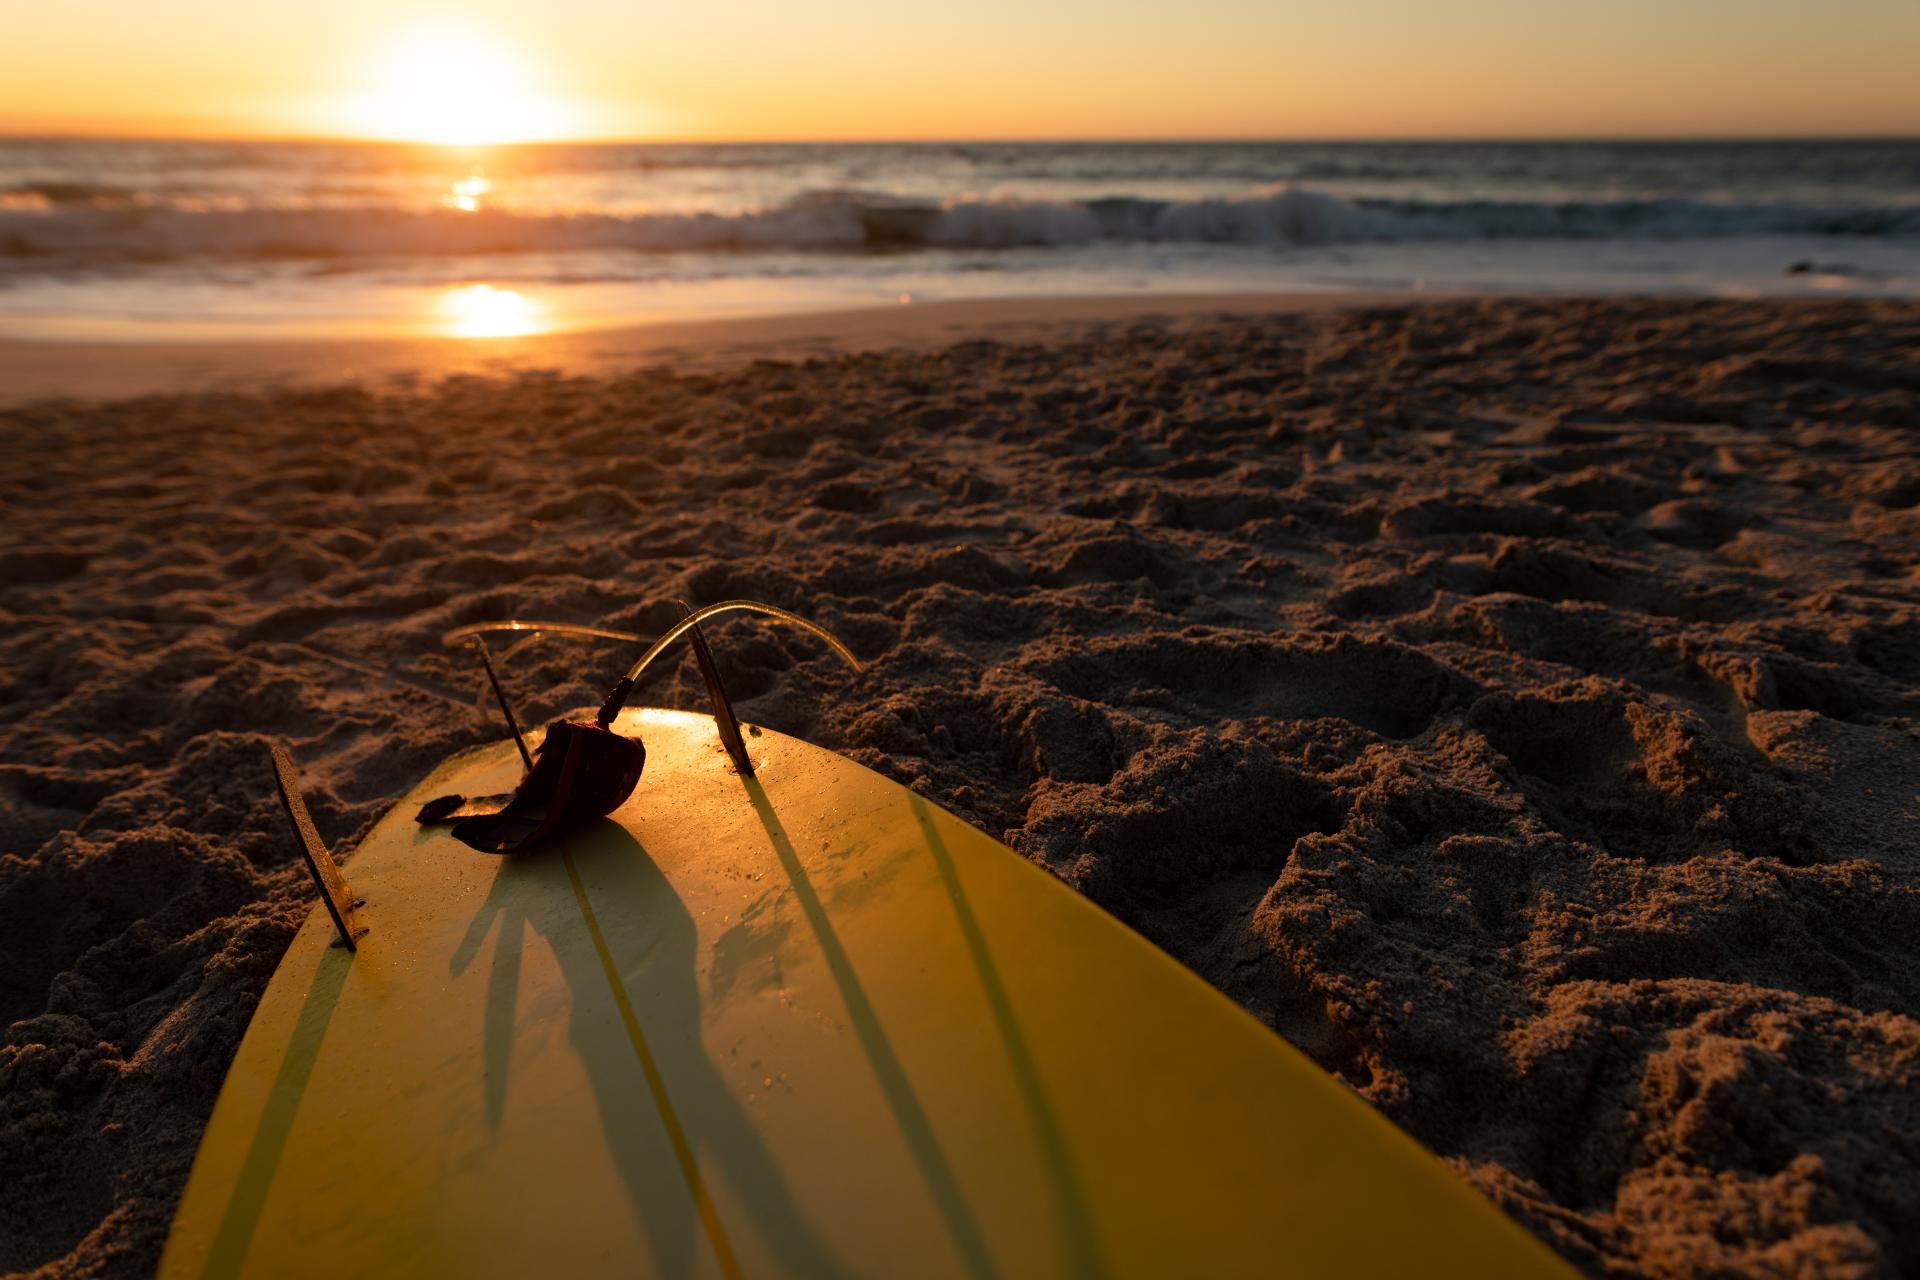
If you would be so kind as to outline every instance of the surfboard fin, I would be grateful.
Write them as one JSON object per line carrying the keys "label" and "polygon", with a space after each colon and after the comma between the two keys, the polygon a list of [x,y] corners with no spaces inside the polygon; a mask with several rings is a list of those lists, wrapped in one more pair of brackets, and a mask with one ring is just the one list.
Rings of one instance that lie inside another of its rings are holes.
{"label": "surfboard fin", "polygon": [[[710,649],[697,623],[689,629],[688,635],[705,683],[721,740],[738,773],[743,776],[753,776],[754,769],[746,749],[739,726]],[[684,601],[676,601],[685,617],[691,617],[694,610]]]}
{"label": "surfboard fin", "polygon": [[472,640],[479,653],[488,679],[504,719],[511,732],[524,767],[530,770],[533,766],[533,759],[511,705],[499,681],[484,637],[476,635]]}
{"label": "surfboard fin", "polygon": [[350,951],[357,951],[357,940],[367,932],[356,916],[358,901],[318,834],[299,789],[297,770],[289,754],[277,744],[269,744],[279,795],[307,867],[333,922],[342,944]]}

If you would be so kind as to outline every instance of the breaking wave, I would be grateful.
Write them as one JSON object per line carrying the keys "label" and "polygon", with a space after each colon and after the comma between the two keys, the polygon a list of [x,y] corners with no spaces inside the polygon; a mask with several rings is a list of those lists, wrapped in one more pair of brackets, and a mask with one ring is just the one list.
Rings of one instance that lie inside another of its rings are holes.
{"label": "breaking wave", "polygon": [[1713,238],[1764,235],[1889,237],[1920,235],[1920,204],[1814,206],[1791,203],[1727,203],[1673,198],[1571,201],[1349,199],[1294,185],[1237,198],[1166,200],[1121,196],[1080,201],[968,198],[930,203],[856,191],[822,191],[748,214],[532,214],[485,208],[474,211],[381,207],[210,207],[78,184],[44,184],[0,190],[0,258],[12,259],[16,270],[39,258],[70,262],[147,262],[180,259],[358,259],[606,250],[645,252],[876,251],[933,248],[993,249],[1116,243],[1199,243],[1286,247],[1379,241],[1598,238]]}

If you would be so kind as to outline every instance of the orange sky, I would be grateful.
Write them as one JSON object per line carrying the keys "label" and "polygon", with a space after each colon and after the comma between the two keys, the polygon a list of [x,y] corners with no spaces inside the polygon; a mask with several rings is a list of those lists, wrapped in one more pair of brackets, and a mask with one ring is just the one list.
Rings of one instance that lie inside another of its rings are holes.
{"label": "orange sky", "polygon": [[452,8],[399,0],[334,0],[310,7],[247,0],[66,0],[8,6],[0,55],[0,132],[232,135],[377,135],[466,142],[553,137],[825,138],[1638,136],[1920,134],[1920,4],[1912,1],[1634,0],[1576,5],[1467,0],[1451,5],[1355,0],[1202,0],[1148,5],[1137,0],[973,0],[965,4],[901,4],[897,0],[481,1]]}

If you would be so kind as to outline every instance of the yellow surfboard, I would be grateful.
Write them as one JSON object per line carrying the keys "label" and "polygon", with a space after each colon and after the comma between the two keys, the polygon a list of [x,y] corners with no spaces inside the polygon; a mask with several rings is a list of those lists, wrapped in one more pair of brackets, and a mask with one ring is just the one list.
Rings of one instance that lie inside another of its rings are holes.
{"label": "yellow surfboard", "polygon": [[612,817],[513,858],[485,856],[410,818],[426,797],[511,790],[522,768],[510,742],[454,757],[382,820],[347,865],[366,932],[350,952],[318,909],[292,943],[246,1033],[203,1140],[160,1267],[162,1277],[548,1276],[1201,1277],[1571,1276],[1570,1268],[1339,1083],[1165,955],[998,842],[848,759],[770,731],[747,730],[754,777],[734,771],[709,716],[644,709],[621,714],[618,731],[641,736],[649,754],[640,787]]}

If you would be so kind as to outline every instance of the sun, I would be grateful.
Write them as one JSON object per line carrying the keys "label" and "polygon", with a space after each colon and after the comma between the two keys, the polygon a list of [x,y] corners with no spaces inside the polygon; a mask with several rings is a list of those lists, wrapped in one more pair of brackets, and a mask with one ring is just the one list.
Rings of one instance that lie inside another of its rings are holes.
{"label": "sun", "polygon": [[395,33],[368,58],[361,87],[341,105],[342,122],[354,133],[371,138],[466,146],[545,140],[566,137],[573,123],[568,105],[550,96],[538,82],[533,69],[513,47],[483,29],[464,22],[444,21],[417,25]]}

